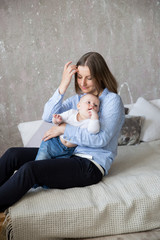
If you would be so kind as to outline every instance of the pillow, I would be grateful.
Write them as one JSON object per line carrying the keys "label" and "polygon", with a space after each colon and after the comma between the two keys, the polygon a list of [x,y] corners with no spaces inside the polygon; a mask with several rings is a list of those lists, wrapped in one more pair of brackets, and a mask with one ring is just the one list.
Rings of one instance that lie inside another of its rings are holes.
{"label": "pillow", "polygon": [[122,127],[118,141],[118,145],[134,145],[139,143],[140,142],[140,138],[141,128],[143,121],[142,117],[138,116],[131,116],[127,115],[126,117],[125,115],[125,121],[123,126]]}
{"label": "pillow", "polygon": [[39,147],[45,132],[53,126],[53,124],[51,123],[45,122],[42,120],[37,120],[39,121],[35,121],[20,123],[18,126],[19,131],[20,131],[21,136],[24,147]]}
{"label": "pillow", "polygon": [[[153,104],[153,105],[158,107],[159,109],[160,107],[160,99],[156,99],[148,101]],[[129,112],[133,107],[135,103],[130,103],[132,104],[126,104],[124,105],[125,109],[125,113],[126,112],[128,108]],[[128,114],[127,112],[126,114]]]}
{"label": "pillow", "polygon": [[39,147],[41,143],[42,139],[42,138],[47,130],[49,130],[53,125],[53,123],[44,122],[44,120],[38,129],[34,134],[27,144],[26,143],[26,147]]}
{"label": "pillow", "polygon": [[129,113],[129,115],[140,116],[144,116],[144,121],[141,132],[140,140],[146,142],[160,139],[160,109],[151,103],[144,99],[145,98],[140,97],[137,101],[133,106]]}
{"label": "pillow", "polygon": [[160,109],[160,99],[155,99],[153,100],[149,101],[154,105]]}
{"label": "pillow", "polygon": [[42,124],[43,120],[39,120],[35,121],[25,122],[19,124],[18,127],[18,129],[20,133],[22,140],[24,146],[26,146],[26,145],[32,137],[36,131],[37,131],[41,124]]}

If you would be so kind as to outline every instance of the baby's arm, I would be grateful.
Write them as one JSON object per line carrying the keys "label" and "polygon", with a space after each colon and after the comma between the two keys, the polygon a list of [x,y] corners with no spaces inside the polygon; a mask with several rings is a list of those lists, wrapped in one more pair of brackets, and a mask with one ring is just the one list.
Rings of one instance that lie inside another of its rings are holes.
{"label": "baby's arm", "polygon": [[91,116],[89,124],[87,129],[88,129],[89,132],[93,134],[97,134],[100,130],[100,125],[98,113],[93,109],[91,111]]}
{"label": "baby's arm", "polygon": [[72,113],[71,114],[72,110],[67,110],[69,111],[66,111],[60,114],[53,114],[52,122],[55,124],[60,125],[60,124],[66,122],[64,123],[69,123],[67,122],[69,117]]}
{"label": "baby's arm", "polygon": [[62,116],[59,114],[53,114],[52,122],[55,124],[60,125],[63,121]]}

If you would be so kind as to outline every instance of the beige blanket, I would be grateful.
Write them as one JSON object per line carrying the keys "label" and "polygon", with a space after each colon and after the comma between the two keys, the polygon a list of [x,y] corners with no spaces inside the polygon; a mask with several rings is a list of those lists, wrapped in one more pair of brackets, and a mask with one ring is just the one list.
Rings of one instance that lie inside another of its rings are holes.
{"label": "beige blanket", "polygon": [[160,228],[160,140],[155,142],[144,143],[134,146],[122,146],[118,148],[118,155],[112,167],[108,176],[104,177],[103,181],[96,185],[88,187],[63,190],[45,190],[41,188],[29,191],[19,202],[9,209],[8,218],[9,220],[8,229],[10,229],[10,236],[15,240],[42,240],[62,238],[83,238],[110,235],[143,231]]}

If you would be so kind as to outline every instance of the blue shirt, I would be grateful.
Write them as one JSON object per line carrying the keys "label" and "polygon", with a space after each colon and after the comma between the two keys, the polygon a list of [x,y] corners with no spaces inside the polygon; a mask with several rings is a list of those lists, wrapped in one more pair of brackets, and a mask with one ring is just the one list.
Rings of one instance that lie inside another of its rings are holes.
{"label": "blue shirt", "polygon": [[[99,133],[95,134],[89,133],[87,129],[74,126],[67,124],[65,129],[64,136],[65,139],[73,143],[78,145],[73,153],[78,153],[90,155],[92,156],[92,159],[103,167],[105,171],[105,175],[108,174],[108,170],[110,169],[111,165],[117,154],[118,136],[119,138],[120,131],[124,122],[125,117],[123,104],[119,95],[109,91],[106,87],[99,98],[100,100],[99,119],[101,128]],[[61,113],[70,109],[77,109],[77,104],[82,96],[77,94],[71,97],[64,101],[63,100],[64,95],[60,94],[58,88],[53,96],[49,100],[45,105],[43,114],[42,119],[48,122],[52,122],[52,114]]]}

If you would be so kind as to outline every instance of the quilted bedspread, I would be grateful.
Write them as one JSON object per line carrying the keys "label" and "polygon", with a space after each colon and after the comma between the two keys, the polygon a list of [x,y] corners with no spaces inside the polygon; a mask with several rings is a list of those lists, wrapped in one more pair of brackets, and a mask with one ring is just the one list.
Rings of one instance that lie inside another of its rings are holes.
{"label": "quilted bedspread", "polygon": [[132,146],[120,146],[118,149],[118,154],[110,170],[109,175],[104,177],[103,181],[98,184],[87,187],[62,190],[45,189],[39,188],[35,190],[31,190],[18,202],[8,210],[8,231],[10,231],[10,237],[14,240],[40,240],[70,238],[86,238],[136,232],[160,228],[160,140]]}

